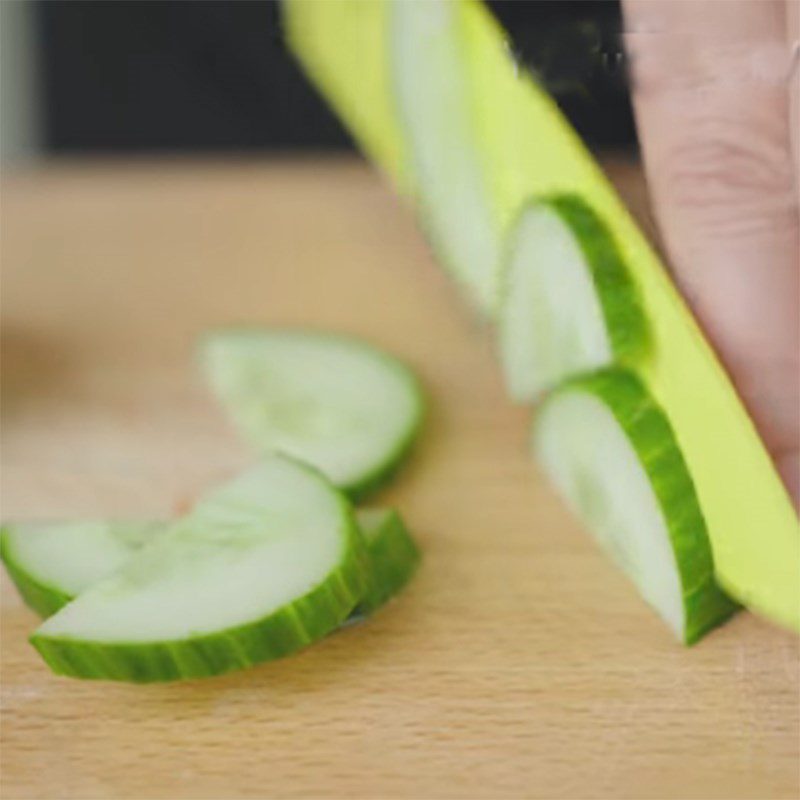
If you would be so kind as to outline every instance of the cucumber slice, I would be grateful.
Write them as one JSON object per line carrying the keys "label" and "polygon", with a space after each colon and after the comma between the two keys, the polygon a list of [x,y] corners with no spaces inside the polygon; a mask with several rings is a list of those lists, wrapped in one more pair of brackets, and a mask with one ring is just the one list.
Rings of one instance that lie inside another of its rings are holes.
{"label": "cucumber slice", "polygon": [[636,290],[611,234],[593,210],[578,195],[568,194],[531,201],[524,207],[509,237],[505,278],[498,328],[501,357],[510,394],[517,401],[531,401],[566,377],[618,363],[631,363],[644,351],[646,343],[646,323]]}
{"label": "cucumber slice", "polygon": [[30,639],[54,672],[74,677],[149,682],[216,675],[287,655],[326,635],[346,618],[364,592],[367,578],[367,557],[349,505],[316,471],[281,456],[272,456],[202,500],[191,513],[141,549],[117,572],[91,587],[43,623]]}
{"label": "cucumber slice", "polygon": [[[0,530],[0,555],[26,604],[43,617],[52,615],[87,589],[122,568],[138,550],[158,535],[163,535],[171,526],[164,522],[110,521],[81,521],[11,525]],[[420,554],[399,513],[393,509],[363,509],[356,512],[357,523],[365,542],[370,567],[367,588],[352,615],[362,618],[372,613],[399,592],[412,576],[418,566]]]}
{"label": "cucumber slice", "polygon": [[532,439],[534,452],[562,495],[617,564],[630,576],[642,595],[683,642],[691,644],[734,612],[735,604],[716,586],[712,554],[703,518],[692,481],[671,425],[634,374],[615,368],[568,382],[545,401],[535,422]]}
{"label": "cucumber slice", "polygon": [[423,224],[433,245],[443,261],[480,309],[491,314],[497,308],[501,247],[500,232],[489,198],[478,144],[474,112],[470,100],[469,75],[461,39],[461,9],[458,3],[393,1],[390,13],[390,57],[398,115],[409,145],[411,167]]}
{"label": "cucumber slice", "polygon": [[261,452],[282,451],[318,468],[337,486],[352,496],[362,496],[386,481],[406,455],[421,425],[424,404],[419,384],[411,372],[396,359],[360,341],[343,336],[288,330],[221,331],[207,336],[201,350],[201,360],[210,385],[242,434]]}
{"label": "cucumber slice", "polygon": [[354,612],[367,617],[400,592],[412,577],[418,566],[420,559],[420,553],[398,512],[393,509],[379,509],[363,509],[356,512],[357,520],[365,541],[371,568],[366,590]]}
{"label": "cucumber slice", "polygon": [[84,521],[80,522],[32,523],[5,526],[0,532],[0,555],[26,604],[45,618],[56,612],[84,590],[114,572],[127,562],[131,555],[166,527],[166,523],[149,521]]}

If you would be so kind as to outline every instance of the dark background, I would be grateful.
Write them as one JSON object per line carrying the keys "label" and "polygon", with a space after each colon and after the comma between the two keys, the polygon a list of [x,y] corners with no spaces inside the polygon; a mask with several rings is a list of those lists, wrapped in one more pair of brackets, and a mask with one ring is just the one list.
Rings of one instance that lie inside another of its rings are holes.
{"label": "dark background", "polygon": [[[45,150],[56,153],[96,151],[178,151],[351,148],[350,139],[304,78],[282,43],[278,3],[271,0],[119,0],[103,2],[37,0],[35,23],[39,43]],[[617,0],[508,0],[489,3],[510,34],[511,44],[520,59],[537,73],[584,137],[597,147],[631,147],[635,140],[619,44],[620,14]]]}

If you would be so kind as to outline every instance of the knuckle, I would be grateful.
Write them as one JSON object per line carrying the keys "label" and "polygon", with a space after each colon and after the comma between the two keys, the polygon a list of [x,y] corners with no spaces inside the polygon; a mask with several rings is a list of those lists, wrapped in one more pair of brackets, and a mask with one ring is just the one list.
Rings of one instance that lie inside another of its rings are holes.
{"label": "knuckle", "polygon": [[687,135],[683,135],[665,153],[662,169],[669,186],[669,194],[672,202],[689,211],[700,215],[704,222],[736,232],[747,233],[756,228],[797,225],[798,203],[789,151],[780,134],[768,131],[743,130],[743,125],[713,124],[693,126]]}

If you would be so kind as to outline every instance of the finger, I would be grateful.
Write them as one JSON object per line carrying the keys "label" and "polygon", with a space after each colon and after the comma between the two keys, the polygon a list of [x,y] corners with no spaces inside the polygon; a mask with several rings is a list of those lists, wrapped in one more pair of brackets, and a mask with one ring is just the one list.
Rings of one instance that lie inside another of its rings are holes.
{"label": "finger", "polygon": [[635,112],[650,190],[677,282],[729,371],[796,503],[800,506],[798,451],[800,443],[800,220],[790,142],[789,87],[790,50],[786,45],[786,5],[772,0],[670,2],[666,0],[625,0],[626,42],[633,66]]}
{"label": "finger", "polygon": [[789,0],[786,7],[787,17],[786,24],[787,42],[792,54],[792,63],[790,79],[790,133],[792,150],[794,158],[796,191],[800,191],[800,0]]}

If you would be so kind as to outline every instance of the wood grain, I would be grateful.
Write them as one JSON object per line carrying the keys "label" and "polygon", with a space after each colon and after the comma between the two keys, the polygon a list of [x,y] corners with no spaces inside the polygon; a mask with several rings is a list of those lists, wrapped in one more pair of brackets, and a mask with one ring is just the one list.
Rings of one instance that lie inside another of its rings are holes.
{"label": "wood grain", "polygon": [[[405,357],[419,370],[429,389],[432,408],[426,435],[409,468],[382,499],[400,504],[424,547],[424,567],[406,594],[367,625],[343,631],[297,657],[228,677],[181,685],[138,687],[70,681],[51,676],[24,639],[35,623],[4,576],[2,622],[2,798],[151,799],[168,798],[703,798],[796,798],[800,793],[800,674],[797,639],[743,613],[691,650],[682,649],[565,512],[525,454],[529,412],[505,401],[488,330],[471,318],[433,262],[406,212],[372,173],[356,160],[308,160],[266,162],[62,164],[6,178],[2,189],[3,517],[17,519],[115,515],[169,515],[250,459],[209,399],[192,368],[192,341],[206,327],[231,323],[298,323],[361,334]],[[634,165],[611,164],[612,174],[644,214],[642,182]]]}

